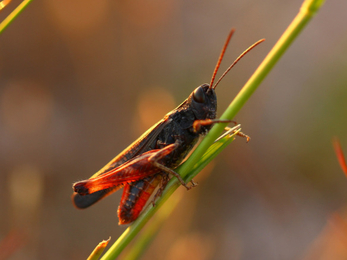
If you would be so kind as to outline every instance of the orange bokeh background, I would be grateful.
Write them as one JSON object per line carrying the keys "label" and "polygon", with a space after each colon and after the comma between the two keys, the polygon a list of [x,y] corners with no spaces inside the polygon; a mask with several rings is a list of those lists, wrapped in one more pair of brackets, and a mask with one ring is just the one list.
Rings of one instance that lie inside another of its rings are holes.
{"label": "orange bokeh background", "polygon": [[[260,38],[266,38],[265,42],[248,54],[228,75],[217,88],[219,115],[225,109],[283,32],[300,8],[301,1],[127,1],[108,0],[90,1],[34,0],[0,37],[0,246],[11,253],[8,259],[85,259],[97,244],[110,236],[113,243],[126,227],[119,227],[116,213],[121,194],[118,192],[87,210],[75,210],[70,200],[72,183],[89,177],[152,125],[185,99],[198,85],[209,81],[221,48],[231,27],[237,28],[221,67],[222,71],[246,48]],[[338,164],[332,145],[332,136],[339,136],[342,148],[347,152],[346,89],[347,46],[345,13],[347,2],[327,1],[323,8],[294,43],[235,119],[252,139],[248,144],[239,137],[197,179],[199,186],[183,194],[183,198],[142,259],[187,259],[194,260],[219,259],[346,259],[346,229],[347,181]],[[0,14],[1,21],[21,2],[14,0]]]}

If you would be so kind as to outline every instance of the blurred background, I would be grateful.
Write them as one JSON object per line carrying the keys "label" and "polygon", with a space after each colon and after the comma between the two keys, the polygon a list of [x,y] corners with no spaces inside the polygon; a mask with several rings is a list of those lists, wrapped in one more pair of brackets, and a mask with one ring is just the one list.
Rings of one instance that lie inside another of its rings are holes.
{"label": "blurred background", "polygon": [[[302,0],[284,1],[190,1],[44,0],[33,2],[6,30],[0,37],[0,235],[1,259],[85,259],[100,241],[111,236],[112,244],[126,227],[118,226],[117,211],[121,192],[116,193],[86,210],[75,210],[70,199],[73,182],[87,178],[97,171],[154,123],[179,104],[199,85],[209,81],[220,52],[229,31],[233,26],[237,29],[222,64],[219,75],[245,49],[260,38],[266,38],[265,42],[248,54],[227,76],[217,88],[219,116],[232,100],[298,12]],[[332,137],[339,136],[343,150],[347,151],[347,73],[347,1],[328,1],[287,52],[235,119],[252,139],[248,144],[241,137],[232,143],[196,180],[200,185],[187,193],[181,186],[184,197],[142,259],[154,259],[347,259],[347,181],[338,164],[332,145]],[[0,15],[2,21],[21,1],[14,0]]]}

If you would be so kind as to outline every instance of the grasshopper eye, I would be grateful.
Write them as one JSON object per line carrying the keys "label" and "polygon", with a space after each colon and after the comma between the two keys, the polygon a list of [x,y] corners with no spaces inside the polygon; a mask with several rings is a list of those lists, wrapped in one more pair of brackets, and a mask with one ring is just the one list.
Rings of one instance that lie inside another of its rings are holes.
{"label": "grasshopper eye", "polygon": [[205,101],[205,94],[203,89],[200,85],[200,87],[196,88],[193,93],[193,97],[194,101],[198,102],[199,103],[204,103]]}

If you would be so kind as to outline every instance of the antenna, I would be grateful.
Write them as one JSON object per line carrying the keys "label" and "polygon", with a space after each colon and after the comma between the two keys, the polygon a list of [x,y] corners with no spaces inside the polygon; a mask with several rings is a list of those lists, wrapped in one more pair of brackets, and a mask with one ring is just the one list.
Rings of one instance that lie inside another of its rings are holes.
{"label": "antenna", "polygon": [[223,58],[228,45],[232,36],[236,29],[232,28],[228,36],[221,52],[218,60],[213,73],[212,78],[211,76],[210,88],[212,88],[216,75],[220,66],[221,62]]}
{"label": "antenna", "polygon": [[[262,39],[256,42],[245,50],[229,67],[227,69],[218,80],[214,86],[214,87],[210,85],[210,89],[211,88],[215,89],[216,87],[219,83],[224,77],[238,61],[246,54],[255,47],[259,44],[265,41],[265,39]],[[219,68],[219,65],[218,66]],[[213,79],[214,81],[214,78]]]}

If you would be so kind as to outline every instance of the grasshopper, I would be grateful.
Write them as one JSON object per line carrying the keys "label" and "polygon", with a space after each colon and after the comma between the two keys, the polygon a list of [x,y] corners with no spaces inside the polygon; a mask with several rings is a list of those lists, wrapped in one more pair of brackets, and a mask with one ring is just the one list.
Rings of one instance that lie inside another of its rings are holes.
{"label": "grasshopper", "polygon": [[[259,40],[242,53],[227,69],[214,85],[214,81],[221,62],[235,29],[231,29],[223,48],[212,76],[210,84],[203,84],[199,86],[176,108],[164,116],[164,118],[154,125],[123,151],[89,179],[74,183],[73,203],[78,208],[86,208],[103,198],[119,189],[124,188],[120,204],[118,210],[119,224],[127,224],[137,219],[143,208],[156,188],[159,186],[158,190],[154,197],[153,202],[159,197],[170,179],[170,175],[175,176],[184,187],[188,190],[197,185],[192,181],[188,186],[174,169],[181,165],[201,138],[206,135],[215,123],[224,123],[233,121],[216,119],[217,101],[215,89],[221,80],[244,55],[264,40]],[[238,131],[238,135],[249,137]]]}

